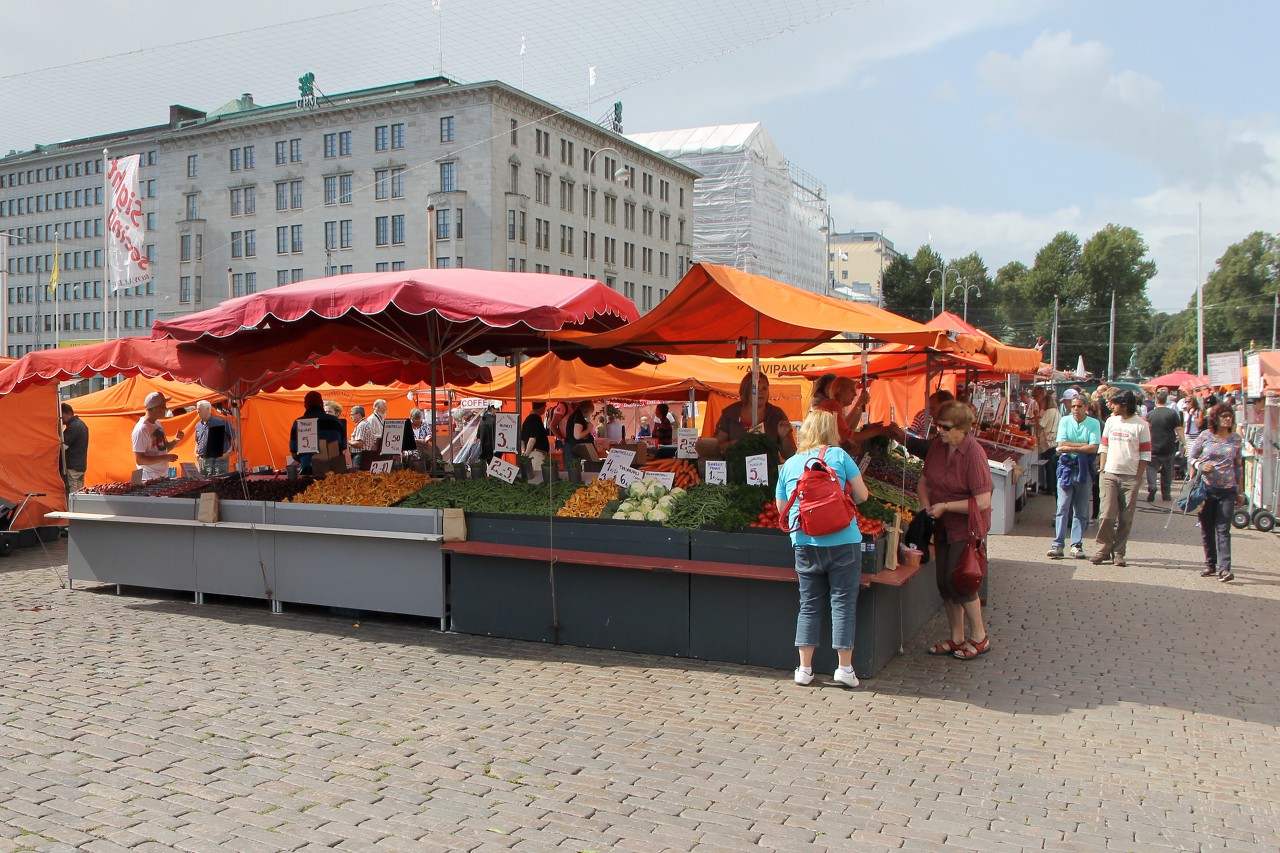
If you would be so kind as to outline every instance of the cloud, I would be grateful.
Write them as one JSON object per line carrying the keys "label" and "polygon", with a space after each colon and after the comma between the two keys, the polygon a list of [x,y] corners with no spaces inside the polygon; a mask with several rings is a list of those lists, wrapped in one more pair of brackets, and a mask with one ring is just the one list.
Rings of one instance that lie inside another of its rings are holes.
{"label": "cloud", "polygon": [[1085,142],[1149,165],[1167,181],[1200,189],[1219,184],[1238,188],[1260,180],[1272,184],[1275,159],[1261,143],[1248,137],[1250,123],[1198,116],[1188,109],[1171,104],[1160,81],[1133,70],[1114,70],[1110,48],[1097,41],[1075,42],[1069,32],[1044,32],[1018,57],[991,51],[976,67],[977,75],[989,88],[1011,99],[1017,121],[1033,132],[1055,138]]}

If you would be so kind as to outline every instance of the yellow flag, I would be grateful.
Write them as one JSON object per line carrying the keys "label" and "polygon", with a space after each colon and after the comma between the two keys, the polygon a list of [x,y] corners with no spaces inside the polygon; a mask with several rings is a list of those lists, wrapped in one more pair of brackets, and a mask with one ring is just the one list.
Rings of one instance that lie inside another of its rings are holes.
{"label": "yellow flag", "polygon": [[47,290],[50,296],[54,295],[59,281],[59,253],[55,251],[52,269]]}

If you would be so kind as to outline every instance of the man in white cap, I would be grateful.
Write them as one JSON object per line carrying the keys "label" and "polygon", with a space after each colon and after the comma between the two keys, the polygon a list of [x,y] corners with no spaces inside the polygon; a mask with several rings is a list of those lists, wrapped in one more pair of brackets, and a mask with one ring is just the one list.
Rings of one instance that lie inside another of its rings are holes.
{"label": "man in white cap", "polygon": [[179,456],[168,451],[184,437],[183,431],[179,429],[172,441],[166,439],[163,427],[158,421],[165,415],[167,400],[160,391],[152,391],[145,399],[146,414],[139,419],[132,432],[132,444],[137,468],[143,472],[142,477],[144,481],[168,477],[170,463],[178,460]]}

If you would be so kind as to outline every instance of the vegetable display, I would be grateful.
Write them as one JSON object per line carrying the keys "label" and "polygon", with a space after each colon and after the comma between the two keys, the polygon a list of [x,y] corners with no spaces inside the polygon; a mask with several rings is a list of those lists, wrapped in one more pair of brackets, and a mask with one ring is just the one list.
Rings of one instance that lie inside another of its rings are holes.
{"label": "vegetable display", "polygon": [[673,486],[686,489],[701,482],[697,472],[697,466],[692,460],[672,458],[651,461],[640,467],[643,472],[671,472],[675,474]]}
{"label": "vegetable display", "polygon": [[765,502],[772,500],[772,487],[737,485],[725,486],[701,484],[693,487],[684,495],[676,496],[664,524],[669,527],[692,530],[709,527],[730,531],[748,527],[758,522]]}
{"label": "vegetable display", "polygon": [[662,482],[651,478],[645,478],[632,484],[629,488],[626,496],[611,517],[616,520],[638,520],[668,522],[670,512],[687,493],[683,488],[677,487],[669,491]]}
{"label": "vegetable display", "polygon": [[549,484],[532,484],[520,482],[509,484],[490,478],[471,480],[446,480],[432,482],[399,503],[400,507],[430,509],[457,507],[469,512],[484,513],[502,513],[549,516],[553,514],[577,491],[584,487],[580,484],[561,481]]}
{"label": "vegetable display", "polygon": [[579,518],[600,518],[607,504],[619,497],[620,488],[615,481],[598,479],[593,482],[575,491],[556,512],[556,516]]}
{"label": "vegetable display", "polygon": [[760,433],[749,432],[725,451],[726,472],[727,481],[731,484],[746,484],[746,457],[764,454],[767,458],[768,481],[772,483],[777,481],[777,473],[780,449],[776,441]]}
{"label": "vegetable display", "polygon": [[313,482],[306,490],[291,498],[289,502],[300,503],[357,506],[389,506],[416,492],[432,479],[427,475],[409,470],[402,470],[384,474],[373,474],[369,472],[357,472],[331,475]]}

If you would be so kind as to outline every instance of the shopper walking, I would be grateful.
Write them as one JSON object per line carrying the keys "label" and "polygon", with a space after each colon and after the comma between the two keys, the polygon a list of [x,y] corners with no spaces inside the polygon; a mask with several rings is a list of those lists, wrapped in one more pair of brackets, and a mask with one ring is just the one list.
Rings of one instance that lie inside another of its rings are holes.
{"label": "shopper walking", "polygon": [[1087,402],[1081,395],[1074,395],[1069,402],[1069,416],[1060,420],[1057,433],[1058,462],[1056,467],[1057,507],[1055,522],[1055,535],[1047,555],[1053,559],[1062,559],[1068,531],[1071,536],[1070,556],[1074,558],[1084,558],[1083,537],[1089,518],[1089,507],[1095,476],[1095,457],[1099,449],[1101,428],[1099,422],[1088,414]]}
{"label": "shopper walking", "polygon": [[1244,502],[1243,455],[1243,439],[1235,430],[1235,416],[1230,406],[1219,404],[1210,409],[1207,429],[1199,434],[1188,455],[1189,462],[1203,477],[1207,492],[1199,517],[1205,561],[1204,577],[1216,575],[1223,583],[1234,580],[1231,564],[1231,520],[1237,504]]}
{"label": "shopper walking", "polygon": [[1149,424],[1136,414],[1137,400],[1132,391],[1123,391],[1110,398],[1114,413],[1103,426],[1099,454],[1101,515],[1096,540],[1099,547],[1091,560],[1094,564],[1111,563],[1120,567],[1126,566],[1125,553],[1135,511],[1139,486],[1151,457],[1151,436]]}
{"label": "shopper walking", "polygon": [[1181,417],[1174,407],[1168,406],[1168,391],[1160,388],[1155,394],[1155,406],[1147,415],[1152,439],[1152,459],[1146,470],[1147,498],[1149,502],[1155,500],[1158,478],[1161,496],[1164,501],[1171,501],[1174,460],[1184,440],[1184,431]]}
{"label": "shopper walking", "polygon": [[845,529],[827,535],[810,536],[799,529],[800,501],[792,498],[808,462],[820,456],[824,465],[838,478],[841,487],[858,503],[865,501],[869,494],[856,463],[839,445],[838,416],[827,410],[811,410],[800,427],[796,452],[779,469],[775,496],[779,513],[787,512],[788,526],[795,529],[790,533],[799,585],[800,601],[795,640],[800,662],[793,677],[797,684],[807,685],[813,682],[813,658],[820,634],[822,600],[829,599],[832,624],[832,643],[838,657],[838,667],[833,676],[836,682],[847,687],[856,687],[859,683],[853,668],[856,607],[861,575],[861,535],[854,517]]}

